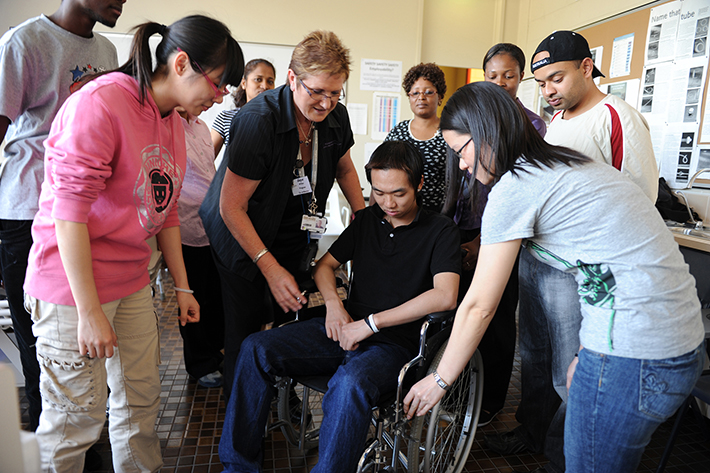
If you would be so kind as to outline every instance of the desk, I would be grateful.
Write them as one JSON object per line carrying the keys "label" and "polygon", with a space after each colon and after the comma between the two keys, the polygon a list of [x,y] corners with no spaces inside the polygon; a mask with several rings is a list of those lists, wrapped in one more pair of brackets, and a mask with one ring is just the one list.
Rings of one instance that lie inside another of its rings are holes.
{"label": "desk", "polygon": [[689,235],[685,235],[681,234],[673,233],[674,238],[677,243],[681,246],[687,247],[710,253],[710,242],[706,239]]}

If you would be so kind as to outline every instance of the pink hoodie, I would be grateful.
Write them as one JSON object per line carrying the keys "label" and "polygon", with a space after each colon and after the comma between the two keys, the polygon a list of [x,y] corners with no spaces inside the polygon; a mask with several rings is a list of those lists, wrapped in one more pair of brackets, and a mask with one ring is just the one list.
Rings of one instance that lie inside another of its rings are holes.
{"label": "pink hoodie", "polygon": [[165,227],[178,226],[177,203],[186,167],[186,152],[184,131],[180,116],[174,111],[163,119],[151,95],[147,93],[143,106],[139,101],[138,82],[130,76],[120,73],[110,73],[92,81],[67,99],[54,120],[45,145],[45,177],[40,196],[39,209],[32,226],[33,244],[24,288],[27,293],[38,299],[56,304],[75,305],[59,254],[54,225],[54,218],[87,224],[91,241],[94,276],[101,304],[130,295],[149,283],[147,268],[152,251],[145,240]]}

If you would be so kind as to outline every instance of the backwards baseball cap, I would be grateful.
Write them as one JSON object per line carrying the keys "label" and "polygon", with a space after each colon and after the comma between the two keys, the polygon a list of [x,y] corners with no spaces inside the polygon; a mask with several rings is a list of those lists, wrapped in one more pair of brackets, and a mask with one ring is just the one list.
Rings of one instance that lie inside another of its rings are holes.
{"label": "backwards baseball cap", "polygon": [[[580,34],[570,31],[556,31],[543,40],[538,46],[533,55],[533,59],[541,52],[548,52],[549,56],[534,62],[531,59],[531,69],[533,73],[538,69],[542,67],[556,62],[582,60],[587,57],[591,58],[592,56],[587,40]],[[605,77],[595,65],[592,74],[592,78]]]}

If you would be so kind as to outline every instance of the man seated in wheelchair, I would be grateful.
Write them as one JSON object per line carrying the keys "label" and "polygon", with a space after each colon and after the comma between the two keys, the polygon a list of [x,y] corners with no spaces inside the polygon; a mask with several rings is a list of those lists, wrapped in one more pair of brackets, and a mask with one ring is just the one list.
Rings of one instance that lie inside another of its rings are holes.
{"label": "man seated in wheelchair", "polygon": [[[354,220],[318,263],[314,271],[314,279],[325,300],[327,310],[326,317],[294,323],[251,335],[242,344],[235,371],[235,380],[227,411],[219,449],[220,459],[227,472],[262,472],[262,440],[273,397],[276,393],[275,378],[282,376],[294,378],[319,375],[332,375],[322,402],[323,416],[319,439],[319,460],[313,472],[353,472],[365,446],[371,412],[380,397],[396,390],[398,371],[417,354],[421,318],[431,313],[455,308],[461,263],[458,229],[449,218],[420,208],[417,197],[423,182],[423,164],[421,154],[409,142],[384,142],[373,154],[365,169],[377,204],[357,212]],[[353,281],[346,310],[337,294],[334,271],[349,260],[353,261]]]}

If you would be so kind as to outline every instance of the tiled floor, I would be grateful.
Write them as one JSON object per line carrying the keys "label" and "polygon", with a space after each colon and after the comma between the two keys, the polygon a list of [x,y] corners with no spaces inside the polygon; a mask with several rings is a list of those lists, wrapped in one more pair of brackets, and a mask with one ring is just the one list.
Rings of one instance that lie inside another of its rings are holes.
{"label": "tiled floor", "polygon": [[[161,322],[161,350],[162,360],[160,371],[162,383],[161,406],[157,429],[160,437],[165,465],[161,473],[194,473],[223,471],[218,456],[218,447],[225,410],[221,389],[208,389],[200,387],[185,373],[182,358],[182,342],[177,326],[175,297],[172,288],[167,286],[166,300],[155,299]],[[517,425],[514,415],[520,397],[520,383],[519,362],[517,358],[504,411],[490,424],[477,431],[465,472],[492,472],[508,473],[515,470],[524,471],[533,470],[546,463],[543,455],[522,454],[503,457],[485,449],[481,444],[484,433],[507,431]],[[704,438],[693,416],[687,415],[666,471],[670,473],[710,472],[710,442]],[[266,440],[264,472],[297,473],[304,472],[317,461],[317,452],[310,452],[304,456],[286,442],[280,432],[276,431]],[[651,472],[655,470],[672,425],[673,418],[659,428],[647,449],[638,472]],[[96,445],[102,455],[105,469],[100,472],[112,472],[107,428]],[[20,392],[24,424],[26,424],[26,401]]]}

